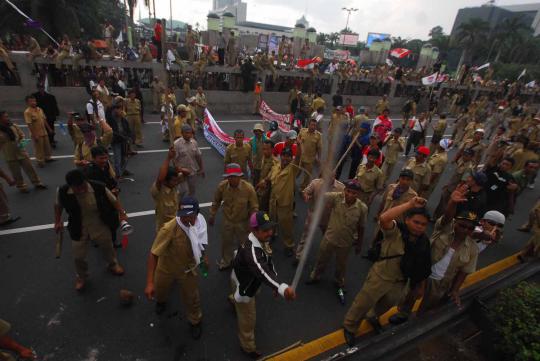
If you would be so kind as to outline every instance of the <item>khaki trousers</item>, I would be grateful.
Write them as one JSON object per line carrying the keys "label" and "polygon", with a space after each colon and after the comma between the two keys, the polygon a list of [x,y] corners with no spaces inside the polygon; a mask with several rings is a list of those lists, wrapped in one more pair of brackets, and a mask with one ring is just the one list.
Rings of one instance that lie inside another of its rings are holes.
{"label": "khaki trousers", "polygon": [[177,281],[179,285],[182,304],[185,307],[187,320],[193,325],[201,323],[202,315],[198,285],[198,277],[194,272],[175,274],[167,273],[158,269],[157,269],[154,276],[155,293],[157,302],[162,303],[166,302],[171,288],[174,282]]}
{"label": "khaki trousers", "polygon": [[127,118],[130,128],[133,132],[135,137],[134,142],[137,145],[141,145],[143,141],[142,129],[142,125],[140,115],[128,115]]}
{"label": "khaki trousers", "polygon": [[374,192],[368,192],[360,191],[359,194],[358,199],[360,199],[365,205],[369,207],[371,203],[370,200],[373,193]]}
{"label": "khaki trousers", "polygon": [[45,135],[33,140],[35,155],[38,165],[43,165],[45,161],[51,159],[51,153],[52,153],[50,144],[49,139],[47,135]]}
{"label": "khaki trousers", "polygon": [[6,195],[2,186],[1,184],[0,186],[0,223],[9,220],[11,216],[7,195]]}
{"label": "khaki trousers", "polygon": [[242,303],[234,301],[237,318],[238,332],[238,336],[242,349],[247,352],[251,352],[256,351],[255,335],[256,317],[256,306],[255,297],[252,297],[248,303]]}
{"label": "khaki trousers", "polygon": [[[313,212],[312,210],[308,209],[305,222],[303,231],[302,236],[297,247],[295,257],[299,260],[303,254],[309,229],[311,225],[312,222]],[[322,218],[319,222],[319,228],[322,234],[324,235],[325,231],[326,231],[327,225],[322,223],[322,222],[326,222]]]}
{"label": "khaki trousers", "polygon": [[270,217],[273,221],[278,223],[279,234],[285,247],[288,248],[294,248],[293,231],[294,222],[293,219],[293,204],[282,206],[278,205],[276,200],[270,199]]}
{"label": "khaki trousers", "polygon": [[32,165],[30,160],[27,156],[26,158],[7,162],[8,167],[12,175],[16,182],[17,189],[26,189],[27,187],[23,177],[21,169],[23,170],[31,181],[33,185],[37,185],[41,184],[41,181],[35,170]]}
{"label": "khaki trousers", "polygon": [[247,237],[249,233],[247,221],[236,223],[231,222],[224,218],[221,233],[221,238],[222,242],[221,247],[221,259],[219,263],[221,267],[228,267],[231,263],[233,259],[234,255],[234,251],[237,249],[239,244],[244,242]]}
{"label": "khaki trousers", "polygon": [[435,280],[429,277],[426,281],[426,286],[422,300],[419,308],[418,313],[421,314],[431,309],[435,308],[448,299],[447,294],[451,287],[451,285],[449,282],[445,282],[445,279],[439,280]]}
{"label": "khaki trousers", "polygon": [[61,51],[61,52],[57,54],[56,59],[56,64],[55,64],[57,68],[60,68],[62,65],[63,60],[70,57],[69,52],[65,51]]}
{"label": "khaki trousers", "polygon": [[406,287],[406,282],[393,282],[384,280],[377,275],[373,270],[370,270],[361,290],[357,294],[345,317],[343,325],[345,329],[356,334],[361,322],[372,308],[376,315],[381,315],[392,307],[397,305]]}
{"label": "khaki trousers", "polygon": [[108,50],[108,54],[110,55],[112,61],[113,58],[114,60],[115,54],[115,49],[114,40],[111,38],[106,38],[106,42]]}
{"label": "khaki trousers", "polygon": [[253,113],[259,113],[259,109],[261,101],[261,95],[259,94],[254,94],[254,106]]}
{"label": "khaki trousers", "polygon": [[76,241],[72,240],[72,250],[76,272],[79,277],[85,279],[88,275],[88,265],[86,259],[87,254],[91,239],[102,249],[103,256],[109,267],[112,267],[118,264],[115,251],[112,244],[112,235],[109,230],[105,230],[97,237],[90,237],[89,233],[83,229],[81,240]]}
{"label": "khaki trousers", "polygon": [[153,109],[156,113],[160,112],[160,96],[159,92],[155,91],[152,91],[152,99]]}
{"label": "khaki trousers", "polygon": [[383,174],[384,180],[386,182],[392,174],[394,168],[396,163],[390,163],[386,161],[383,164],[381,169]]}
{"label": "khaki trousers", "polygon": [[315,266],[311,273],[310,278],[318,281],[326,268],[332,257],[335,253],[336,262],[335,271],[335,281],[339,287],[345,287],[345,279],[347,264],[347,260],[352,246],[344,247],[339,247],[330,243],[325,237],[321,242]]}

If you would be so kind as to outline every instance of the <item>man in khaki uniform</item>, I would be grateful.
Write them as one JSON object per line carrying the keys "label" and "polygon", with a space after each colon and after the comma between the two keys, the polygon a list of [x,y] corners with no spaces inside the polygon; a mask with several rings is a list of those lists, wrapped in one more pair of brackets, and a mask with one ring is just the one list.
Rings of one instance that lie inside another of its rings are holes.
{"label": "man in khaki uniform", "polygon": [[317,129],[317,122],[314,118],[309,120],[308,128],[301,129],[298,138],[298,142],[301,143],[303,151],[301,160],[300,161],[300,166],[304,174],[300,189],[304,190],[311,180],[313,171],[313,165],[320,162],[322,147],[322,134]]}
{"label": "man in khaki uniform", "polygon": [[229,38],[227,42],[226,50],[226,54],[227,62],[228,66],[235,67],[237,58],[236,53],[236,49],[235,40],[236,42],[235,36],[233,31],[231,31],[230,34]]}
{"label": "man in khaki uniform", "polygon": [[221,259],[218,263],[219,270],[225,270],[231,267],[231,263],[234,256],[234,251],[247,237],[248,233],[248,222],[250,215],[258,211],[258,202],[255,190],[251,184],[242,178],[244,175],[239,164],[233,163],[229,163],[225,168],[224,180],[218,185],[210,211],[209,225],[213,226],[215,222],[215,217],[220,207],[223,206],[223,223],[221,233],[222,242],[221,247]]}
{"label": "man in khaki uniform", "polygon": [[192,63],[194,62],[195,54],[194,55],[195,49],[195,45],[197,42],[197,36],[192,29],[192,28],[189,24],[188,27],[185,41],[185,45],[187,50],[188,56],[188,60],[191,64]]}
{"label": "man in khaki uniform", "polygon": [[124,270],[119,264],[112,244],[112,232],[116,232],[121,221],[127,221],[127,215],[117,199],[103,184],[86,180],[81,170],[75,168],[66,174],[66,184],[58,189],[55,207],[55,221],[54,228],[57,234],[63,231],[62,210],[65,209],[69,216],[68,230],[72,241],[72,249],[76,272],[75,290],[80,291],[84,288],[88,274],[88,265],[86,261],[87,251],[91,240],[102,248],[104,257],[108,264],[108,268],[111,273],[118,276],[123,275]]}
{"label": "man in khaki uniform", "polygon": [[314,284],[319,282],[321,276],[334,253],[336,257],[335,284],[338,289],[345,289],[345,278],[348,256],[353,245],[355,248],[355,254],[360,254],[363,240],[363,236],[367,218],[368,210],[366,205],[358,199],[360,188],[358,181],[354,180],[350,180],[345,183],[345,188],[343,192],[327,193],[323,196],[331,211],[327,229],[321,242],[315,267],[314,267],[306,284]]}
{"label": "man in khaki uniform", "polygon": [[165,142],[169,141],[170,145],[173,145],[175,140],[174,137],[173,126],[174,128],[174,114],[177,104],[176,97],[172,88],[170,87],[166,87],[164,92],[161,96],[161,112],[160,116],[161,120],[163,141]]}
{"label": "man in khaki uniform", "polygon": [[[0,184],[0,226],[5,226],[20,220],[21,217],[17,216],[18,217],[13,217],[10,210],[7,196],[5,192],[1,183]],[[5,180],[9,186],[14,186],[16,183],[14,179],[10,177],[7,173],[0,169],[0,178]]]}
{"label": "man in khaki uniform", "polygon": [[27,43],[28,47],[27,49],[29,53],[28,56],[30,62],[33,62],[34,59],[42,56],[42,52],[41,48],[39,44],[35,38],[29,35],[27,35]]}
{"label": "man in khaki uniform", "polygon": [[[414,173],[409,169],[402,169],[399,175],[398,181],[395,183],[389,184],[382,196],[382,201],[374,221],[378,221],[380,215],[389,209],[405,203],[418,195],[411,187],[412,182],[414,178]],[[403,219],[400,215],[396,220],[402,222]],[[378,226],[375,230],[379,231]]]}
{"label": "man in khaki uniform", "polygon": [[381,169],[383,173],[384,180],[385,182],[389,179],[398,160],[399,154],[405,150],[405,138],[401,137],[403,130],[400,128],[395,128],[392,132],[382,144],[386,147],[383,153],[385,157],[384,162]]}
{"label": "man in khaki uniform", "polygon": [[410,169],[414,173],[414,177],[412,187],[416,192],[420,194],[426,190],[430,186],[431,173],[431,169],[426,161],[429,156],[429,149],[424,146],[419,146],[416,151],[416,155],[407,162],[404,169]]}
{"label": "man in khaki uniform", "polygon": [[383,96],[376,104],[375,108],[377,115],[377,116],[382,114],[385,109],[389,109],[389,102],[387,99],[387,95],[383,95]]}
{"label": "man in khaki uniform", "polygon": [[294,225],[293,216],[295,181],[299,171],[298,165],[302,155],[302,146],[298,143],[296,156],[293,162],[293,155],[290,148],[285,148],[281,153],[281,162],[273,167],[269,175],[264,179],[265,185],[271,187],[270,202],[270,217],[278,223],[279,229],[279,234],[284,244],[286,257],[293,256],[294,239],[293,241],[293,227]]}
{"label": "man in khaki uniform", "polygon": [[191,97],[191,92],[190,79],[185,77],[182,89],[184,98],[184,99],[187,103],[187,99]]}
{"label": "man in khaki uniform", "polygon": [[242,171],[244,177],[247,177],[248,165],[249,169],[253,169],[253,165],[251,159],[251,147],[248,143],[244,143],[244,131],[240,129],[236,129],[234,135],[235,143],[231,144],[227,146],[224,158],[224,168],[226,169],[227,165],[231,163],[235,163],[239,165]]}
{"label": "man in khaki uniform", "polygon": [[280,162],[273,156],[273,143],[268,139],[263,142],[263,154],[261,162],[260,180],[256,185],[256,187],[259,205],[259,209],[265,211],[265,212],[269,211],[269,203],[270,199],[271,187],[266,181],[270,174],[274,166],[279,166]]}
{"label": "man in khaki uniform", "polygon": [[345,340],[350,347],[354,346],[356,333],[362,321],[371,309],[376,315],[380,315],[397,304],[407,287],[407,276],[403,274],[400,264],[402,258],[395,255],[405,255],[405,243],[400,229],[395,220],[405,214],[405,227],[410,236],[419,239],[423,236],[429,222],[429,216],[425,208],[425,200],[415,196],[406,203],[392,208],[381,214],[379,223],[384,237],[381,242],[380,254],[372,265],[361,289],[356,296],[345,317],[343,324]]}
{"label": "man in khaki uniform", "polygon": [[48,135],[48,132],[52,132],[49,125],[46,120],[43,110],[37,106],[36,98],[33,96],[26,96],[27,109],[24,112],[24,118],[29,130],[34,146],[35,156],[39,167],[43,167],[45,163],[54,161],[51,156],[51,148]]}
{"label": "man in khaki uniform", "polygon": [[128,98],[125,103],[126,117],[129,123],[130,129],[133,133],[135,138],[133,143],[138,147],[142,147],[143,137],[142,133],[141,112],[141,103],[136,97],[136,92],[132,89],[128,93]]}
{"label": "man in khaki uniform", "polygon": [[[8,335],[11,329],[11,325],[7,322],[0,318],[0,347],[5,350],[12,351],[18,355],[18,359],[23,360],[35,360],[36,356],[32,350],[23,346],[18,343]],[[11,353],[0,351],[0,361],[15,361],[15,359]]]}
{"label": "man in khaki uniform", "polygon": [[0,113],[0,149],[10,171],[16,183],[18,190],[23,193],[29,193],[20,169],[24,171],[36,189],[48,189],[43,185],[32,164],[28,154],[24,148],[25,136],[22,130],[16,125],[11,122],[7,112],[4,111]]}
{"label": "man in khaki uniform", "polygon": [[178,184],[184,181],[182,170],[188,174],[187,170],[180,168],[178,170],[170,164],[176,156],[174,149],[170,148],[166,158],[160,168],[156,181],[151,185],[150,192],[155,204],[156,226],[156,233],[160,230],[163,225],[176,217],[176,213],[178,209],[178,205],[179,193],[177,188]]}
{"label": "man in khaki uniform", "polygon": [[467,276],[475,271],[478,257],[478,248],[471,236],[477,224],[478,216],[474,213],[467,210],[456,215],[457,204],[468,201],[465,195],[467,191],[466,187],[458,187],[452,194],[444,215],[436,223],[431,238],[431,256],[432,261],[431,274],[428,278],[419,314],[436,307],[450,298],[460,307],[461,305],[459,293],[460,288]]}
{"label": "man in khaki uniform", "polygon": [[150,251],[147,262],[147,270],[145,294],[149,300],[156,299],[155,311],[159,315],[165,311],[167,299],[172,286],[175,281],[179,284],[181,300],[186,312],[186,317],[190,325],[191,335],[194,339],[200,339],[202,331],[202,313],[199,294],[197,270],[202,263],[201,268],[208,264],[204,251],[204,246],[207,242],[206,223],[203,216],[199,214],[199,204],[193,197],[183,197],[176,217],[164,224],[157,234]]}
{"label": "man in khaki uniform", "polygon": [[479,128],[474,131],[473,138],[465,141],[461,146],[458,151],[453,161],[455,164],[459,160],[463,153],[464,149],[469,149],[474,151],[474,155],[473,162],[474,166],[478,166],[482,160],[483,154],[486,148],[486,145],[482,143],[482,141],[484,134],[484,130]]}
{"label": "man in khaki uniform", "polygon": [[196,92],[195,99],[196,113],[199,120],[203,120],[204,118],[204,110],[206,109],[207,105],[207,100],[206,96],[203,91],[203,89],[200,85],[197,89],[197,94]]}
{"label": "man in khaki uniform", "polygon": [[[322,193],[322,189],[324,182],[323,177],[312,180],[309,184],[302,192],[303,199],[308,204],[308,208],[302,236],[296,249],[296,258],[292,265],[297,265],[303,253],[308,232],[311,225],[315,204],[320,197],[324,196]],[[326,205],[320,218],[318,224],[319,229],[323,235],[326,231],[330,217],[331,209]],[[331,184],[327,191],[340,193],[344,191],[345,185],[336,179],[334,173],[330,179]]]}
{"label": "man in khaki uniform", "polygon": [[260,182],[261,176],[262,163],[264,155],[263,154],[263,149],[266,138],[264,134],[264,127],[262,123],[258,123],[254,125],[253,131],[254,135],[250,140],[251,156],[251,162],[253,167],[252,172],[252,184],[255,186]]}
{"label": "man in khaki uniform", "polygon": [[140,41],[139,52],[139,56],[140,62],[152,62],[153,58],[149,45],[147,44],[145,39],[141,39]]}
{"label": "man in khaki uniform", "polygon": [[441,139],[435,153],[428,158],[427,163],[430,167],[431,171],[431,175],[429,187],[427,189],[422,195],[425,199],[429,200],[432,193],[436,187],[445,169],[448,162],[448,158],[447,153],[451,145],[451,141],[448,139]]}
{"label": "man in khaki uniform", "polygon": [[431,140],[429,149],[431,154],[435,153],[440,141],[443,139],[444,133],[447,127],[447,123],[446,116],[445,114],[441,114],[439,119],[435,126],[433,126],[433,134]]}
{"label": "man in khaki uniform", "polygon": [[312,112],[318,111],[321,108],[325,109],[325,105],[326,105],[325,101],[322,96],[322,93],[318,92],[313,100],[312,105]]}
{"label": "man in khaki uniform", "polygon": [[374,162],[381,156],[379,150],[375,149],[371,149],[367,154],[367,163],[360,165],[355,178],[360,185],[359,198],[366,206],[370,206],[375,196],[383,190],[384,184],[384,177],[382,171]]}
{"label": "man in khaki uniform", "polygon": [[152,91],[153,113],[155,114],[159,113],[161,104],[162,104],[162,96],[166,89],[165,85],[161,82],[157,76],[154,76],[153,80],[150,85],[150,87]]}
{"label": "man in khaki uniform", "polygon": [[180,104],[176,109],[177,114],[175,118],[172,127],[172,129],[170,129],[172,138],[175,140],[181,137],[182,136],[181,131],[183,125],[186,124],[191,125],[189,121],[189,116],[187,107],[183,104]]}

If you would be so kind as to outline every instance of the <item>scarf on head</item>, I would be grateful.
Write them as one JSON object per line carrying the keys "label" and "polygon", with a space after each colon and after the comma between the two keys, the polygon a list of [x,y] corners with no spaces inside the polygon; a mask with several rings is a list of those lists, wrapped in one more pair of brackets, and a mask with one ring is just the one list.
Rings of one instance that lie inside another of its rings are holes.
{"label": "scarf on head", "polygon": [[11,122],[7,125],[0,124],[0,131],[4,132],[12,142],[16,140],[16,136],[12,128],[11,127],[12,123]]}
{"label": "scarf on head", "polygon": [[194,225],[189,227],[184,225],[181,221],[180,217],[176,217],[177,223],[180,227],[186,234],[190,240],[192,248],[194,258],[197,266],[199,264],[202,256],[202,253],[205,249],[205,245],[208,245],[207,224],[203,216],[199,213],[196,221]]}

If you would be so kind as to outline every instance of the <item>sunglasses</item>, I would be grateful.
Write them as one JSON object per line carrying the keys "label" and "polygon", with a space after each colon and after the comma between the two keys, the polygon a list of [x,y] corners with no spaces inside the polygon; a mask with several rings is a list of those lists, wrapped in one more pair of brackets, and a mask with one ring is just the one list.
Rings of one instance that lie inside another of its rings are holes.
{"label": "sunglasses", "polygon": [[492,226],[497,226],[495,227],[503,228],[504,226],[505,225],[489,220],[483,220]]}

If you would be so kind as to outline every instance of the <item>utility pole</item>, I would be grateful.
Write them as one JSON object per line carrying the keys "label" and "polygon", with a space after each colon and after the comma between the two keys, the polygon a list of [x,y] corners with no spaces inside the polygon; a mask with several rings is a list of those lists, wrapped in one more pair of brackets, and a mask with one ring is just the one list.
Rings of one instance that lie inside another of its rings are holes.
{"label": "utility pole", "polygon": [[[346,26],[344,30],[346,31],[348,30],[348,26],[351,13],[351,12],[355,12],[359,10],[356,8],[348,8],[344,7],[341,9],[348,12],[346,24]],[[342,47],[343,45],[344,47],[345,37],[345,33],[343,33]]]}
{"label": "utility pole", "polygon": [[172,0],[170,0],[170,34],[172,35],[173,30],[172,15]]}
{"label": "utility pole", "polygon": [[154,20],[157,19],[156,16],[155,1],[155,0],[152,1],[153,5],[153,8]]}

